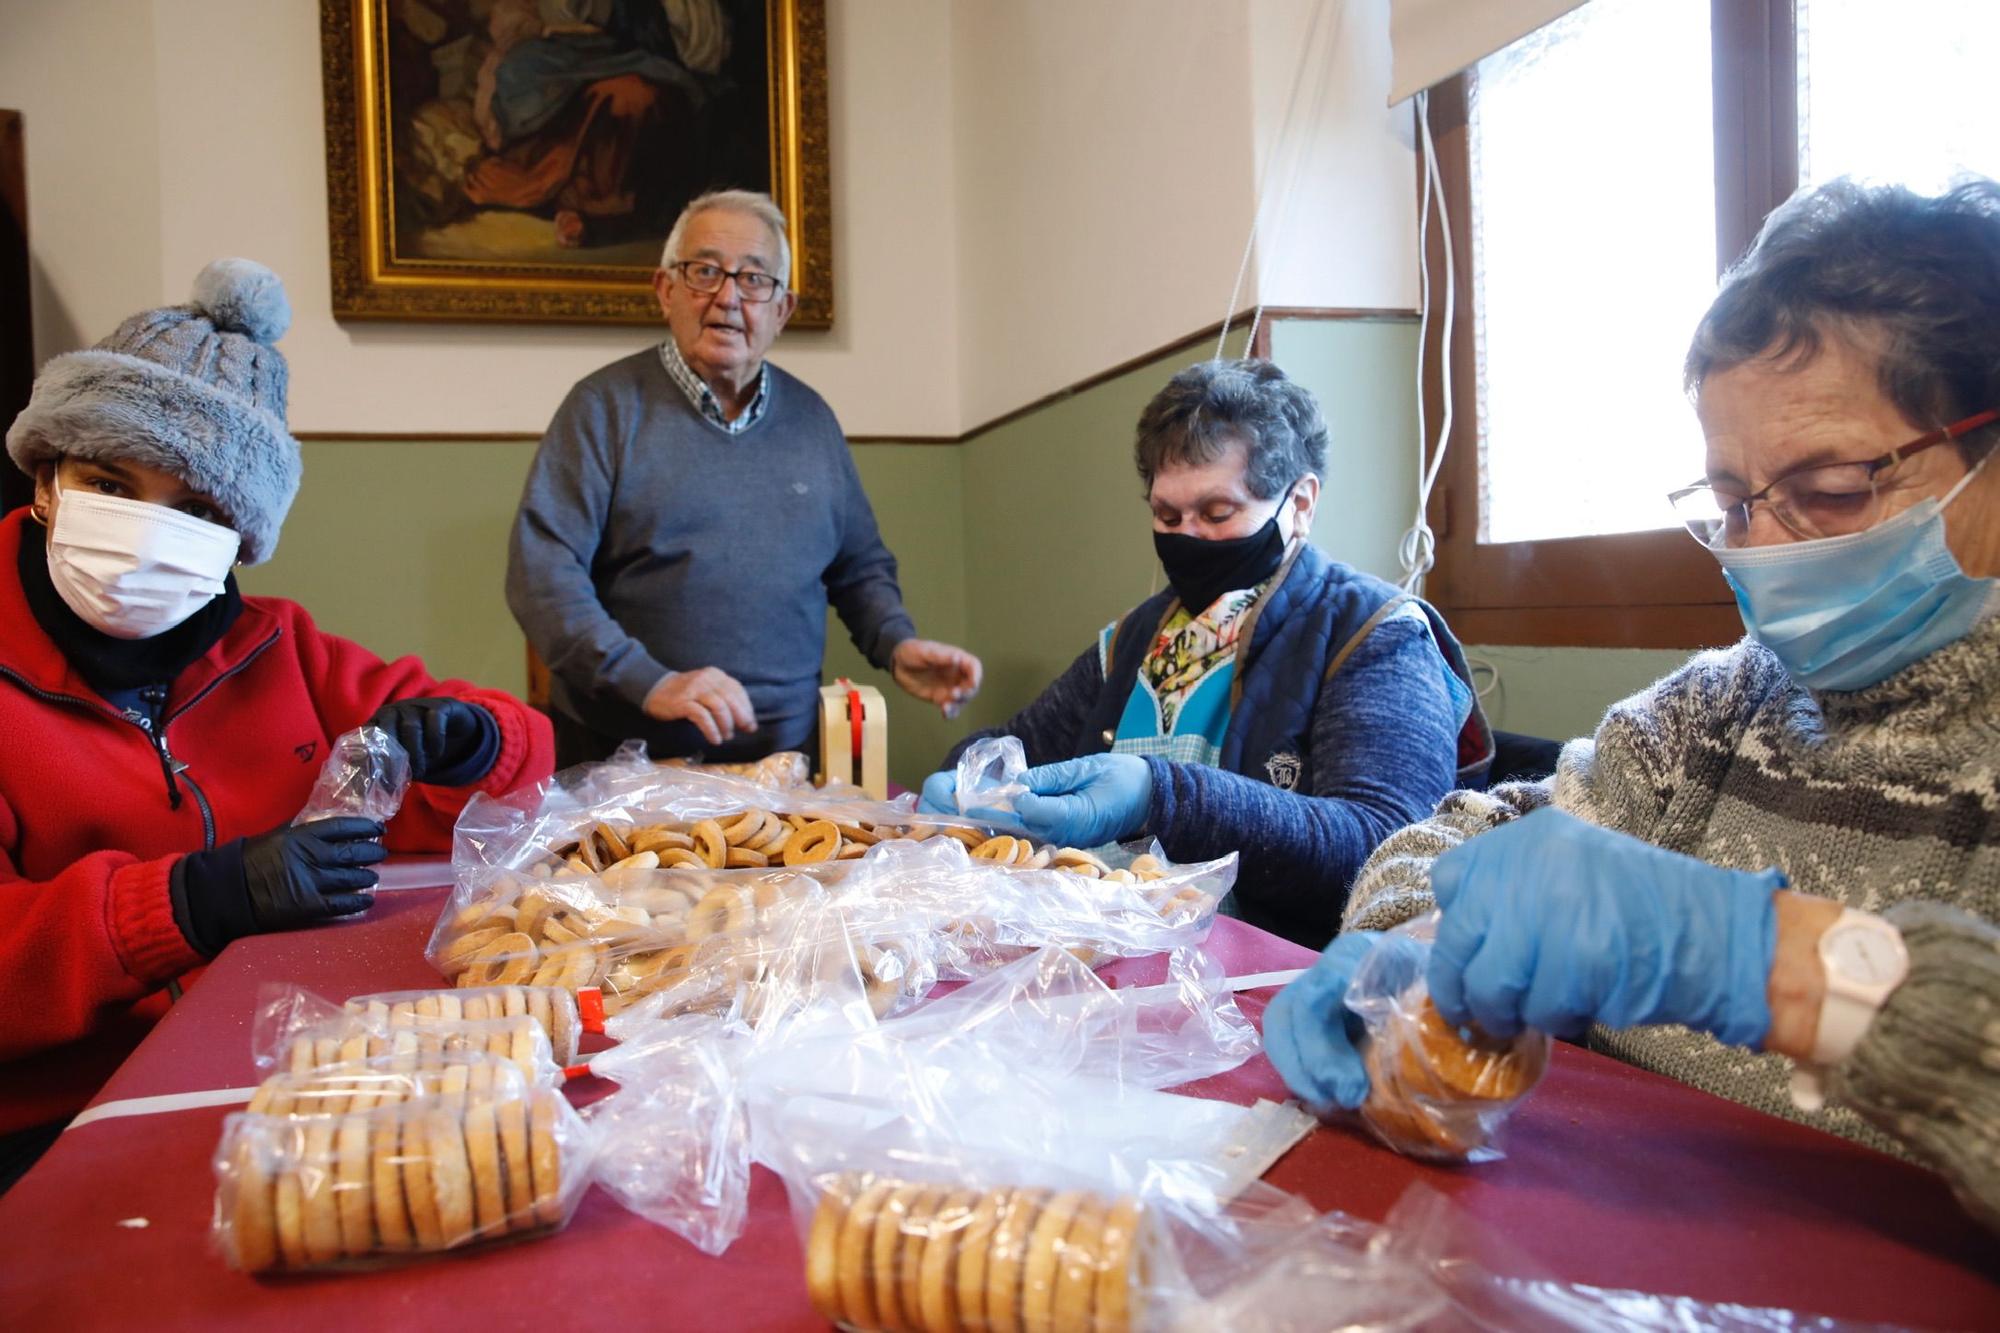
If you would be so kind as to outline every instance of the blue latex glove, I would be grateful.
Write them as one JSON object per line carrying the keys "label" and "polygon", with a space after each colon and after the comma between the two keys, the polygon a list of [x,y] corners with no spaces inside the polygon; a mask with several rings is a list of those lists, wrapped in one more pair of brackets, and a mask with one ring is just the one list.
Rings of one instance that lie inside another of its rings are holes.
{"label": "blue latex glove", "polygon": [[944,770],[933,773],[922,784],[918,810],[924,812],[956,816],[958,812],[956,803],[957,779],[955,770]]}
{"label": "blue latex glove", "polygon": [[1766,991],[1776,940],[1774,893],[1787,885],[1780,871],[1730,871],[1546,809],[1465,842],[1438,859],[1431,872],[1432,888],[1443,914],[1426,972],[1431,996],[1445,1019],[1507,1039],[1525,1026],[1573,1037],[1596,1021],[1615,1028],[1662,1023],[1683,1023],[1733,1045],[1760,1047],[1771,1023]]}
{"label": "blue latex glove", "polygon": [[1358,1049],[1366,1033],[1361,1018],[1344,1004],[1353,973],[1377,942],[1378,932],[1356,931],[1337,936],[1308,971],[1281,990],[1266,1009],[1263,1026],[1264,1050],[1290,1089],[1314,1112],[1323,1116],[1338,1108],[1355,1109],[1369,1094],[1369,1081]]}
{"label": "blue latex glove", "polygon": [[962,812],[957,807],[957,776],[955,770],[934,772],[924,783],[918,807],[919,811],[976,821],[1000,828],[1021,829],[1016,815],[995,809],[978,807]]}
{"label": "blue latex glove", "polygon": [[1150,769],[1142,757],[1122,754],[1099,754],[1028,769],[1020,779],[1030,790],[1014,799],[1016,817],[1034,838],[1059,845],[1089,848],[1131,837],[1143,831],[1151,810],[1153,787]]}

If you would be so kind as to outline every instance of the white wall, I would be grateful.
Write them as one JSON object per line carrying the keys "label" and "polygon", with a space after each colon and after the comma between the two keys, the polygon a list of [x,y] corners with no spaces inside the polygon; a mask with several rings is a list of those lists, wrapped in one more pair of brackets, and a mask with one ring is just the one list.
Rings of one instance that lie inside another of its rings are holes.
{"label": "white wall", "polygon": [[956,7],[954,27],[962,321],[960,347],[965,419],[974,424],[1157,347],[1223,316],[1253,209],[1248,34],[1244,0],[972,0]]}
{"label": "white wall", "polygon": [[[302,0],[9,0],[0,31],[0,103],[27,113],[31,248],[49,277],[36,291],[38,359],[101,337],[129,312],[185,298],[194,273],[216,255],[245,254],[279,270],[291,292],[296,322],[282,346],[293,363],[292,426],[317,432],[539,432],[571,382],[651,338],[645,328],[335,323],[330,313],[318,6]],[[836,330],[788,334],[774,357],[825,393],[853,434],[955,434],[958,417],[949,7],[930,0],[830,0],[829,9],[830,112],[838,306]],[[910,273],[943,274],[941,283],[912,281]]]}
{"label": "white wall", "polygon": [[[1311,9],[1321,4],[1342,28],[1301,128],[1305,164],[1262,298],[1280,304],[1408,306],[1413,300],[1407,121],[1384,112],[1386,0],[828,0],[837,328],[785,335],[774,357],[826,394],[852,435],[952,435],[1181,336],[1223,315],[1256,202],[1256,146],[1274,141]],[[304,0],[6,0],[0,23],[0,104],[26,112],[38,359],[96,340],[136,309],[185,299],[194,273],[212,257],[238,253],[272,265],[289,284],[296,320],[283,345],[293,364],[292,426],[322,433],[537,433],[574,380],[653,337],[646,329],[334,322],[330,314],[318,7]]]}
{"label": "white wall", "polygon": [[23,111],[29,181],[31,294],[37,359],[96,340],[155,298],[161,287],[161,199],[156,118],[153,6],[149,0],[104,0],[85,6],[42,0],[10,0],[0,20],[0,106]]}
{"label": "white wall", "polygon": [[1265,196],[1258,237],[1259,298],[1273,306],[1415,309],[1418,299],[1414,127],[1410,105],[1387,108],[1390,60],[1388,0],[1249,0],[1251,87],[1259,185]]}

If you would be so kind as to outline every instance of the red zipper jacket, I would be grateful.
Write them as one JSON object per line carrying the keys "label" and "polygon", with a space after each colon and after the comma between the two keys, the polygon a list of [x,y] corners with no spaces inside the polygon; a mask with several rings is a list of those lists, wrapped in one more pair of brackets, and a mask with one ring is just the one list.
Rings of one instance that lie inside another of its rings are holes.
{"label": "red zipper jacket", "polygon": [[[180,855],[287,824],[305,803],[333,738],[367,721],[382,704],[407,697],[446,695],[477,702],[496,717],[502,742],[494,767],[475,788],[412,787],[385,840],[394,852],[448,851],[455,817],[474,791],[501,792],[548,777],[554,761],[549,720],[503,692],[432,679],[414,656],[386,663],[352,642],[319,631],[302,607],[282,599],[250,597],[223,638],[172,682],[158,740],[102,699],[73,669],[30,613],[16,569],[27,509],[0,518],[0,1013],[0,1134],[66,1117],[82,1107],[166,1008],[165,985],[203,964],[173,921],[168,872]],[[169,797],[169,770],[183,766],[172,780],[182,794],[177,810]]]}

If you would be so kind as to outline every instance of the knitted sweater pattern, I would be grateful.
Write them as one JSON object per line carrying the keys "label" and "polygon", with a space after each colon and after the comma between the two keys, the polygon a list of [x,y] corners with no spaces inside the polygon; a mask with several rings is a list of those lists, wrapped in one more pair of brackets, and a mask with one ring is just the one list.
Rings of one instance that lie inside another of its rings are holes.
{"label": "knitted sweater pattern", "polygon": [[[1429,820],[1393,834],[1363,866],[1344,913],[1346,929],[1385,929],[1431,909],[1429,865],[1452,846],[1545,804],[1715,865],[1745,870],[1779,867],[1795,889],[1912,924],[1934,921],[1937,909],[1905,904],[1945,904],[1988,923],[2000,921],[2000,789],[1995,784],[2000,735],[2000,620],[1989,620],[1971,634],[1866,691],[1817,694],[1793,683],[1773,654],[1752,640],[1697,656],[1682,669],[1611,709],[1593,737],[1569,742],[1551,780],[1447,795]],[[1896,1153],[1903,1148],[1845,1105],[1810,1114],[1794,1107],[1788,1092],[1790,1060],[1730,1047],[1681,1026],[1591,1031],[1590,1047],[1734,1100]],[[1850,1101],[1881,1114],[1880,1097],[1844,1066]],[[1926,1003],[1923,992],[1906,983],[1889,1008]],[[1960,1055],[1983,1058],[1977,1032],[1965,1029]],[[1878,1021],[1857,1056],[1896,1028]],[[1857,1070],[1880,1060],[1849,1061]]]}

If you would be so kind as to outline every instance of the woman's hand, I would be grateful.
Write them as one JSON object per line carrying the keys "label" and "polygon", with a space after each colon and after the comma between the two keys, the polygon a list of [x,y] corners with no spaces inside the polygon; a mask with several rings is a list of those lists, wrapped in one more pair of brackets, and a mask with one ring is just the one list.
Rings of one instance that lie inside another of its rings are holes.
{"label": "woman's hand", "polygon": [[1760,1047],[1772,1025],[1767,993],[1777,935],[1774,897],[1786,884],[1781,873],[1725,870],[1547,808],[1463,843],[1438,859],[1431,872],[1432,889],[1443,914],[1426,973],[1431,995],[1444,1017],[1506,1039],[1526,1027],[1573,1037],[1595,1022],[1616,1028],[1680,1022],[1734,1045]]}
{"label": "woman's hand", "polygon": [[1150,815],[1153,791],[1151,772],[1143,758],[1124,754],[1099,754],[1028,769],[1020,779],[1029,789],[1013,801],[1016,818],[1036,839],[1064,846],[1089,848],[1135,836],[1143,830]]}
{"label": "woman's hand", "polygon": [[1379,938],[1378,932],[1358,931],[1336,936],[1312,967],[1280,991],[1265,1011],[1263,1027],[1264,1050],[1293,1093],[1313,1112],[1324,1117],[1336,1109],[1352,1110],[1366,1100],[1371,1087],[1359,1049],[1365,1033],[1361,1017],[1346,1007],[1345,997],[1354,972]]}

